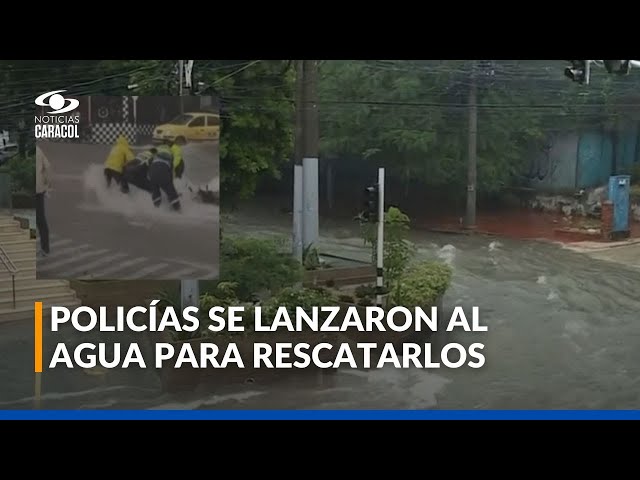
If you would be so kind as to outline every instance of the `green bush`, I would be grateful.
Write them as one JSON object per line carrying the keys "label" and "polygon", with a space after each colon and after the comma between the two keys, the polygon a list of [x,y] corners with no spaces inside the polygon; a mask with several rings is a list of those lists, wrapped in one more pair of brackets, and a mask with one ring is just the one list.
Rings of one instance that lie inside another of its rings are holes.
{"label": "green bush", "polygon": [[13,193],[18,193],[23,192],[30,195],[35,194],[36,172],[35,159],[35,155],[31,155],[24,159],[20,158],[19,155],[15,155],[8,161],[7,165],[11,178],[12,189]]}
{"label": "green bush", "polygon": [[250,301],[254,295],[263,292],[275,293],[302,280],[302,268],[290,253],[283,251],[279,242],[272,240],[252,238],[230,238],[224,237],[221,242],[220,281],[236,284],[235,293],[240,301]]}
{"label": "green bush", "polygon": [[418,306],[423,307],[433,306],[438,298],[445,293],[450,285],[452,277],[452,269],[446,264],[435,262],[421,262],[412,267],[404,274],[402,279],[395,287],[391,293],[391,300],[393,304],[403,306],[410,308]]}
{"label": "green bush", "polygon": [[306,313],[312,313],[312,307],[332,306],[336,305],[336,300],[329,292],[322,288],[307,288],[297,289],[289,287],[284,289],[270,299],[265,306],[265,321],[273,318],[276,312],[279,307],[285,307],[292,316],[295,315],[296,307],[302,307]]}
{"label": "green bush", "polygon": [[[390,207],[385,214],[384,249],[384,272],[385,282],[389,285],[399,280],[406,269],[415,252],[414,245],[407,239],[410,221],[409,217],[396,207]],[[362,234],[366,245],[370,245],[372,249],[372,261],[375,262],[377,242],[377,226],[374,224],[365,224],[362,225]]]}

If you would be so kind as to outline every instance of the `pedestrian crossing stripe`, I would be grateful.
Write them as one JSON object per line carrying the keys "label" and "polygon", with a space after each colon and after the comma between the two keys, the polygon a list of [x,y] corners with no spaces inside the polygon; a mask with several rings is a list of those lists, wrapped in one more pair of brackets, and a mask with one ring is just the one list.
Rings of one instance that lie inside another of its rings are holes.
{"label": "pedestrian crossing stripe", "polygon": [[149,258],[133,256],[122,252],[105,249],[92,248],[89,244],[76,244],[70,239],[52,235],[50,245],[50,254],[46,257],[38,258],[36,272],[38,278],[87,280],[96,279],[129,280],[174,280],[190,279],[213,280],[218,278],[217,270],[204,268],[183,261],[172,261],[158,262]]}

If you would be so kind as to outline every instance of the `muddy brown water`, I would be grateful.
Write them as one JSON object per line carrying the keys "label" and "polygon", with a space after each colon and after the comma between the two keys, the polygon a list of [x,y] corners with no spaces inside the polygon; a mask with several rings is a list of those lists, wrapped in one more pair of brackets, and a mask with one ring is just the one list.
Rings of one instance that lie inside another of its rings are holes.
{"label": "muddy brown water", "polygon": [[[143,408],[207,409],[216,408],[251,409],[352,409],[375,408],[402,409],[418,408],[455,409],[634,409],[640,402],[640,321],[639,272],[538,242],[505,240],[488,237],[415,233],[420,258],[441,259],[454,268],[454,281],[443,302],[448,312],[455,306],[480,307],[482,323],[488,325],[487,333],[440,332],[432,339],[435,347],[451,342],[484,342],[486,363],[481,369],[384,369],[365,371],[342,371],[328,376],[318,372],[288,377],[275,382],[248,377],[235,386],[208,387],[172,395],[161,393],[158,375],[152,370],[111,371],[103,375],[88,375],[80,370],[57,370],[43,373],[42,408]],[[32,344],[31,324],[3,328],[0,338],[0,408],[30,408],[33,403]],[[367,255],[352,224],[323,223],[322,249],[366,259]],[[225,228],[228,233],[289,234],[288,218],[249,217],[237,215]]]}

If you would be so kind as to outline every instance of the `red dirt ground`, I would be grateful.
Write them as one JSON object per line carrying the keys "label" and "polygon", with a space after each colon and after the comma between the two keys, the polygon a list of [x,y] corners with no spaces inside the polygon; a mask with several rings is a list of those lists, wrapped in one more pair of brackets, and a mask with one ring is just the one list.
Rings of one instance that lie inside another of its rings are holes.
{"label": "red dirt ground", "polygon": [[[578,232],[567,231],[567,229],[586,228],[600,229],[598,220],[574,219],[570,220],[566,219],[560,214],[550,214],[521,210],[507,211],[503,210],[495,213],[479,212],[477,216],[475,232],[517,239],[542,239],[565,242],[572,242],[588,240],[605,242],[601,235]],[[460,222],[460,217],[448,216],[426,220],[414,221],[415,226],[440,231],[454,233],[461,233],[465,231]],[[632,222],[631,227],[631,238],[640,238],[640,223]]]}

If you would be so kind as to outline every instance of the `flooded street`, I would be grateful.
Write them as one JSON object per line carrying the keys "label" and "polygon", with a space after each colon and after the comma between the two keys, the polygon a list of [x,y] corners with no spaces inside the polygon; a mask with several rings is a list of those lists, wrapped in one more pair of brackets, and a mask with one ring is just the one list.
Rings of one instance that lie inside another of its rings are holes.
{"label": "flooded street", "polygon": [[[134,408],[333,409],[637,409],[640,400],[640,298],[637,293],[640,285],[640,272],[543,243],[505,240],[480,236],[444,235],[414,232],[413,239],[419,248],[419,257],[447,261],[454,268],[454,281],[445,298],[445,311],[450,312],[454,306],[480,307],[481,323],[489,327],[487,333],[439,332],[432,342],[440,344],[456,341],[466,345],[478,341],[485,343],[486,364],[480,369],[398,370],[391,368],[375,371],[339,372],[333,375],[309,375],[270,385],[249,382],[241,387],[218,389],[176,396],[160,394],[157,376],[152,372],[110,372],[100,379],[80,372],[44,372],[42,408]],[[32,408],[31,339],[19,346],[5,334],[2,349],[4,354],[10,342],[12,351],[25,359],[26,366],[20,374],[12,371],[12,392],[0,393],[0,408]],[[365,260],[368,255],[353,224],[324,224],[321,251]],[[289,234],[290,217],[280,214],[275,227],[270,219],[237,215],[224,225],[225,233]],[[27,335],[31,325],[25,325],[22,332],[14,331],[13,336]],[[0,364],[0,378],[9,374]],[[0,362],[4,365],[8,357],[3,354]]]}

